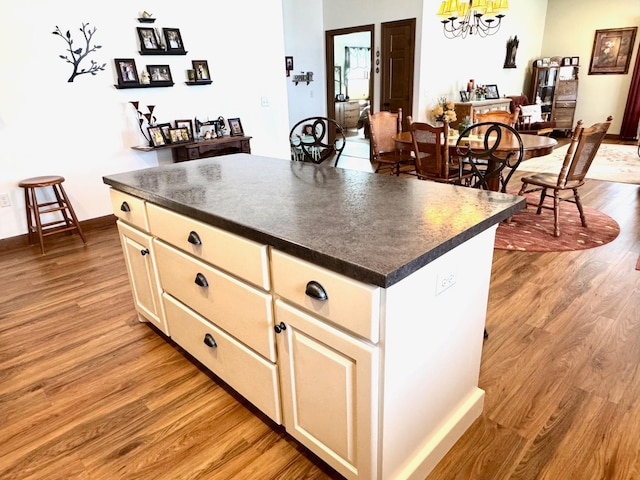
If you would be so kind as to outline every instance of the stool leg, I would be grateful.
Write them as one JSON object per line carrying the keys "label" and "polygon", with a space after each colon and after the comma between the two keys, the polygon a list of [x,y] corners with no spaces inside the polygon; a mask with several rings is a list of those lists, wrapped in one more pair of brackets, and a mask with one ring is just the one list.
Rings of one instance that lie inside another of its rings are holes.
{"label": "stool leg", "polygon": [[42,254],[45,255],[44,242],[40,214],[39,206],[37,201],[36,192],[36,188],[30,188],[31,202],[33,209],[33,215],[35,222],[36,233],[37,233],[41,249]]}
{"label": "stool leg", "polygon": [[86,239],[81,227],[76,216],[73,208],[61,184],[58,185],[61,194],[64,199],[65,204],[67,209],[73,220],[73,222],[84,244],[86,244]]}
{"label": "stool leg", "polygon": [[[67,227],[71,227],[74,225],[72,220],[69,216],[67,212],[68,207],[68,203],[64,199],[61,193],[62,185],[58,185],[54,184],[52,187],[57,203],[60,208],[60,212]],[[70,230],[69,234],[71,235],[74,233]]]}
{"label": "stool leg", "polygon": [[29,195],[30,189],[25,186],[24,191],[25,206],[27,226],[28,240],[29,245],[33,244],[33,233],[34,226],[32,216],[32,210],[33,206],[31,204],[31,200]]}

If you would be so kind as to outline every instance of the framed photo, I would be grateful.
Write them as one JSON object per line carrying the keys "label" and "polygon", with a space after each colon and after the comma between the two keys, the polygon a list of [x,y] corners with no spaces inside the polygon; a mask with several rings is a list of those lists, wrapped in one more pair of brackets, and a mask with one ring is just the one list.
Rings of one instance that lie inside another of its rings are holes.
{"label": "framed photo", "polygon": [[470,98],[470,92],[466,91],[459,91],[461,100],[461,102],[469,102]]}
{"label": "framed photo", "polygon": [[140,83],[134,59],[131,58],[127,59],[115,59],[115,65],[118,77],[118,85],[129,84],[133,84]]}
{"label": "framed photo", "polygon": [[293,56],[285,56],[285,67],[287,75],[288,76],[290,76],[290,72],[293,70],[294,66],[293,60]]}
{"label": "framed photo", "polygon": [[175,120],[175,124],[176,128],[186,128],[188,132],[190,141],[194,139],[193,130],[193,125],[191,119],[186,119],[188,120]]}
{"label": "framed photo", "polygon": [[169,65],[147,65],[147,70],[149,74],[151,84],[161,82],[165,83],[168,82],[172,82],[172,77]]}
{"label": "framed photo", "polygon": [[164,135],[161,126],[152,126],[147,128],[148,130],[152,144],[155,147],[162,146],[167,144],[167,140]]}
{"label": "framed photo", "polygon": [[184,46],[179,29],[171,28],[163,28],[163,33],[165,41],[166,49],[169,52],[173,51],[176,52],[180,52],[184,51]]}
{"label": "framed photo", "polygon": [[231,136],[243,136],[244,132],[239,118],[229,118],[228,121]]}
{"label": "framed photo", "polygon": [[490,84],[484,86],[486,87],[485,99],[498,99],[500,98],[497,85],[488,85]]}
{"label": "framed photo", "polygon": [[211,80],[208,66],[208,62],[205,60],[192,60],[192,66],[195,73],[195,81]]}
{"label": "framed photo", "polygon": [[169,123],[163,123],[161,124],[156,124],[157,127],[160,127],[164,136],[166,142],[170,142],[169,129],[171,128],[171,124]]}
{"label": "framed photo", "polygon": [[189,134],[188,128],[170,128],[169,131],[170,139],[171,143],[183,143],[191,141]]}
{"label": "framed photo", "polygon": [[574,66],[579,66],[579,57],[575,56],[577,57],[571,57],[571,65]]}
{"label": "framed photo", "polygon": [[610,29],[596,30],[595,34],[589,71],[589,75],[596,74],[627,74],[633,50],[637,29],[637,27],[629,27],[627,28]]}
{"label": "framed photo", "polygon": [[562,60],[562,66],[570,66],[571,64],[571,58],[569,57],[564,57]]}
{"label": "framed photo", "polygon": [[141,51],[144,52],[155,52],[163,50],[161,43],[157,36],[154,28],[144,27],[137,27],[138,35],[139,35]]}

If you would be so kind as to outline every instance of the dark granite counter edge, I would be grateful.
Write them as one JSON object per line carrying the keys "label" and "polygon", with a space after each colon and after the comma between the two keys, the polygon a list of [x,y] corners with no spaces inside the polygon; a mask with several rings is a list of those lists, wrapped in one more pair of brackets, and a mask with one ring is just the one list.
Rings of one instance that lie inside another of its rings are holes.
{"label": "dark granite counter edge", "polygon": [[386,288],[391,286],[473,237],[504,220],[525,207],[525,199],[485,219],[474,226],[444,242],[392,272],[385,274],[311,250],[303,246],[251,227],[233,222],[226,219],[167,199],[129,186],[109,178],[103,177],[105,183],[118,190],[132,195],[160,206],[254,241],[269,245],[284,252],[359,281]]}

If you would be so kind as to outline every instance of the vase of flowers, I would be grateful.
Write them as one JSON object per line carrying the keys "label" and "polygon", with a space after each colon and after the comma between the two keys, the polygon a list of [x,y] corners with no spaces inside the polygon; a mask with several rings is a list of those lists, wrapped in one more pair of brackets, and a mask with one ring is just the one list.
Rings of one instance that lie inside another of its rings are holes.
{"label": "vase of flowers", "polygon": [[437,106],[432,109],[431,114],[436,122],[443,122],[450,123],[456,121],[457,117],[455,111],[455,104],[447,99],[446,97],[441,97],[438,102]]}
{"label": "vase of flowers", "polygon": [[475,90],[475,94],[476,100],[485,100],[486,95],[487,91],[486,86],[482,85],[478,86],[477,86]]}

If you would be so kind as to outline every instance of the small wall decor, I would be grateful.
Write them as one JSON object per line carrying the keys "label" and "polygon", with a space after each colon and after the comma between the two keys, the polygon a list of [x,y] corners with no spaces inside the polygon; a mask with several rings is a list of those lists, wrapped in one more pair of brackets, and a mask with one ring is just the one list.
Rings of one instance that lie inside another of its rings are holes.
{"label": "small wall decor", "polygon": [[155,22],[155,18],[153,18],[151,14],[145,11],[143,11],[138,18],[139,23],[151,23]]}
{"label": "small wall decor", "polygon": [[195,81],[201,81],[210,80],[210,75],[208,66],[208,62],[205,60],[193,60],[192,63],[193,69],[195,72]]}
{"label": "small wall decor", "polygon": [[78,75],[87,74],[96,75],[99,71],[103,71],[106,66],[106,62],[101,65],[91,59],[91,66],[87,69],[83,68],[79,70],[80,63],[91,53],[101,48],[101,45],[91,45],[91,41],[97,29],[97,27],[89,28],[89,23],[83,23],[80,29],[85,41],[85,47],[74,48],[73,43],[69,29],[64,35],[57,25],[52,34],[60,36],[68,45],[67,51],[69,55],[59,55],[60,58],[73,65],[73,70],[71,75],[67,81],[72,83]]}
{"label": "small wall decor", "polygon": [[173,28],[163,28],[163,33],[165,41],[166,47],[167,52],[184,52],[184,46],[181,35],[179,29]]}
{"label": "small wall decor", "polygon": [[637,27],[596,30],[593,46],[591,61],[589,69],[589,74],[627,74],[633,50]]}
{"label": "small wall decor", "polygon": [[244,132],[239,118],[229,118],[228,120],[230,131],[230,135],[233,136],[243,136]]}
{"label": "small wall decor", "polygon": [[151,84],[158,83],[163,83],[172,82],[172,77],[169,65],[147,65],[147,70],[150,76],[150,80]]}
{"label": "small wall decor", "polygon": [[125,59],[116,59],[114,60],[117,73],[118,77],[118,84],[123,85],[128,83],[133,84],[139,83],[139,79],[136,67],[135,60],[132,58]]}
{"label": "small wall decor", "polygon": [[285,62],[286,76],[288,77],[290,76],[290,72],[293,70],[294,66],[293,60],[293,56],[285,56]]}
{"label": "small wall decor", "polygon": [[[148,127],[147,128],[156,126],[156,118],[153,114],[156,105],[147,105],[148,113],[142,113],[139,109],[139,101],[130,101],[129,103],[133,105],[133,106],[136,111],[139,128],[143,136],[150,146],[155,146],[152,142],[153,139],[149,131],[149,135],[146,134],[143,128],[144,121],[146,119]],[[160,129],[161,134],[163,129]]]}
{"label": "small wall decor", "polygon": [[512,38],[510,37],[507,42],[506,51],[506,55],[503,69],[504,68],[516,68],[516,58],[517,50],[519,45],[519,41],[517,35]]}
{"label": "small wall decor", "polygon": [[140,49],[142,53],[156,53],[163,50],[159,39],[154,28],[144,27],[137,27],[138,34],[140,42]]}

